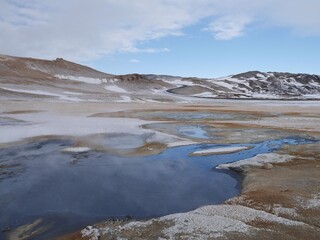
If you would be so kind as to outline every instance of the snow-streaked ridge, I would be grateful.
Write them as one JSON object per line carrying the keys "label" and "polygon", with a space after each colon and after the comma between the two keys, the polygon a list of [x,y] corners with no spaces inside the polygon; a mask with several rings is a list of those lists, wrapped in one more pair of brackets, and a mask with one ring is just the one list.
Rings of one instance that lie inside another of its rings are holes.
{"label": "snow-streaked ridge", "polygon": [[87,77],[81,76],[77,76],[65,75],[57,74],[54,76],[60,79],[65,79],[75,81],[87,83],[92,84],[98,84],[102,83],[102,79]]}

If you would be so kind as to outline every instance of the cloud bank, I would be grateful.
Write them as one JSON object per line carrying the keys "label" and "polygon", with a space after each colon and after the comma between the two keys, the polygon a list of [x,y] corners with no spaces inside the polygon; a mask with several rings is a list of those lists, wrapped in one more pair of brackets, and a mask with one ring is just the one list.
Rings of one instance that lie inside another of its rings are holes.
{"label": "cloud bank", "polygon": [[170,51],[169,46],[165,46],[161,49],[152,48],[144,49],[140,47],[146,42],[168,36],[183,36],[185,27],[196,26],[203,21],[208,22],[205,30],[216,40],[229,40],[246,34],[246,29],[251,25],[267,27],[284,27],[300,35],[320,35],[320,15],[318,11],[320,4],[320,0],[223,0],[139,0],[135,1],[127,0],[54,0],[50,1],[36,0],[21,1],[17,0],[1,0],[0,5],[0,53],[13,55],[49,58],[54,58],[59,56],[74,60],[86,61],[98,58],[102,56],[119,52],[146,52],[153,53]]}

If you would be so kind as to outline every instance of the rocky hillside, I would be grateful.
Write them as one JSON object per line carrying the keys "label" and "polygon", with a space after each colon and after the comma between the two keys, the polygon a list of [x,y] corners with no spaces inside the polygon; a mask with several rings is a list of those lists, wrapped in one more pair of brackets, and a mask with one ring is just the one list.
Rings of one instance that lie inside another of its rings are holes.
{"label": "rocky hillside", "polygon": [[[228,88],[232,90],[236,93],[243,95],[244,97],[271,98],[286,98],[315,97],[319,97],[320,89],[320,76],[316,75],[302,74],[280,73],[274,72],[269,72],[265,73],[256,71],[252,71],[231,76],[231,77],[221,79],[223,83]],[[211,80],[216,83],[221,84],[221,81]]]}
{"label": "rocky hillside", "polygon": [[60,58],[51,61],[28,58],[23,58],[0,55],[0,98],[33,100],[34,99],[48,99],[52,101],[90,101],[113,102],[173,102],[200,101],[204,99],[222,98],[245,99],[320,99],[320,76],[316,75],[269,72],[263,72],[253,71],[221,78],[204,79],[196,78],[184,78],[175,76],[130,74],[126,75],[113,75],[100,72],[88,67],[67,61]]}

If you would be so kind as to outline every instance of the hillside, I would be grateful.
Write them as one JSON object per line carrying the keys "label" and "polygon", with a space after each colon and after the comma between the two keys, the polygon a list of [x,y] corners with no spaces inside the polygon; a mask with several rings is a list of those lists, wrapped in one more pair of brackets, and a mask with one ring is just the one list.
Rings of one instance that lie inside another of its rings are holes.
{"label": "hillside", "polygon": [[106,74],[85,66],[70,62],[60,58],[51,61],[28,58],[23,58],[0,55],[0,98],[33,100],[38,99],[47,99],[55,101],[134,102],[175,102],[198,101],[221,98],[234,99],[320,99],[320,76],[316,75],[252,71],[220,78],[203,79],[199,78],[188,78],[160,75],[142,75],[138,74],[118,75]]}

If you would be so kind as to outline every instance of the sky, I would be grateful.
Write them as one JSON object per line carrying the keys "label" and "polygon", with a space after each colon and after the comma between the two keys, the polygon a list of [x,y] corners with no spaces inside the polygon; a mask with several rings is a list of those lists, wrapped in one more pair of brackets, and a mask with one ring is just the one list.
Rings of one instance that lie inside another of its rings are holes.
{"label": "sky", "polygon": [[144,74],[159,74],[200,77],[220,77],[252,70],[320,74],[320,0],[153,0],[23,0],[0,0],[0,54],[49,59],[61,58],[90,66],[104,72],[115,74],[139,73]]}

